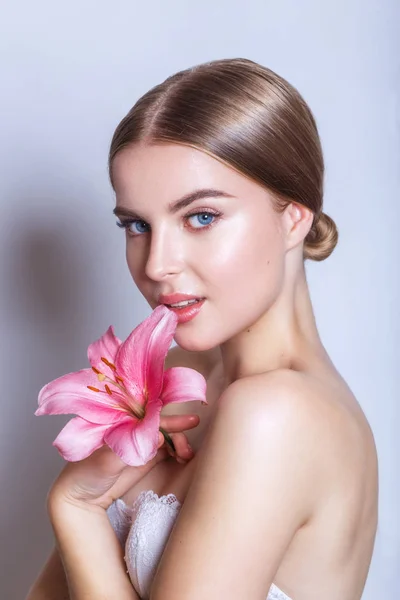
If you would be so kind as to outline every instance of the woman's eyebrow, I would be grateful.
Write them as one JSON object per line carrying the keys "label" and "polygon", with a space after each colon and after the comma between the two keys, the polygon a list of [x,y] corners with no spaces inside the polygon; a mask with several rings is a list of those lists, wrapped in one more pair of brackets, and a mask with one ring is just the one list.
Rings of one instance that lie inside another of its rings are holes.
{"label": "woman's eyebrow", "polygon": [[[174,214],[197,200],[204,198],[221,197],[228,197],[233,198],[234,196],[224,191],[212,188],[205,188],[196,190],[185,195],[181,198],[169,204],[168,211],[170,214]],[[121,206],[117,206],[112,210],[115,215],[131,216],[136,218],[138,215],[129,209]]]}

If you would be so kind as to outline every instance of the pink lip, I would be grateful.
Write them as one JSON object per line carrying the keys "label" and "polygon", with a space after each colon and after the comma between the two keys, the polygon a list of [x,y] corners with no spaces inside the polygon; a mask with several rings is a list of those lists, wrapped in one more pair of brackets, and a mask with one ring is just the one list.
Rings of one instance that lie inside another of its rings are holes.
{"label": "pink lip", "polygon": [[182,308],[167,307],[168,309],[176,314],[178,318],[178,324],[185,323],[193,319],[200,311],[206,299],[201,299],[198,303],[190,305],[186,307]]}
{"label": "pink lip", "polygon": [[182,293],[174,293],[172,294],[163,295],[161,294],[158,299],[158,300],[160,304],[172,304],[188,300],[195,299],[201,299],[201,297],[199,297]]}

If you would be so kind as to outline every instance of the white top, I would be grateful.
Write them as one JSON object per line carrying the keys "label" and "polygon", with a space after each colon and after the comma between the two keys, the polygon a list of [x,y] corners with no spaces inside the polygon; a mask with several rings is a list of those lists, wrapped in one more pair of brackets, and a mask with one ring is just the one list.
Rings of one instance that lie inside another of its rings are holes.
{"label": "white top", "polygon": [[[140,492],[131,508],[121,499],[116,499],[106,512],[122,546],[125,546],[125,559],[129,575],[133,585],[142,600],[149,600],[150,587],[163,552],[179,511],[182,506],[174,494],[167,494],[160,497],[151,490]],[[292,600],[273,584],[270,589],[266,600]]]}

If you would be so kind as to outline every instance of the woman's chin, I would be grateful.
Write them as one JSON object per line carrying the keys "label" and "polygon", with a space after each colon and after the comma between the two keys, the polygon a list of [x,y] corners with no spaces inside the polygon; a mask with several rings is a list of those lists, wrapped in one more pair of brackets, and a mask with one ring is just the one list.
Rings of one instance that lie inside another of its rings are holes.
{"label": "woman's chin", "polygon": [[180,327],[179,324],[173,340],[178,343],[176,344],[184,350],[192,352],[204,352],[215,348],[216,344],[210,340],[208,340],[199,336],[198,332],[188,332],[180,331]]}

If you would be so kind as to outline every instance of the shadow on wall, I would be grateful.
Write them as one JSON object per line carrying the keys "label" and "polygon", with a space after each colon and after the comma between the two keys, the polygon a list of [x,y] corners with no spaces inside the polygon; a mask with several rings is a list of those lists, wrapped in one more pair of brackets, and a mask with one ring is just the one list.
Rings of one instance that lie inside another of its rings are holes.
{"label": "shadow on wall", "polygon": [[[36,409],[38,391],[47,382],[64,374],[87,366],[86,349],[90,340],[91,307],[96,303],[97,312],[99,296],[90,281],[90,256],[95,250],[87,247],[91,239],[74,213],[79,202],[55,194],[32,198],[31,190],[28,197],[19,195],[12,204],[17,207],[32,207],[32,214],[25,210],[23,215],[13,215],[11,225],[6,228],[2,256],[5,286],[2,291],[1,308],[6,321],[3,328],[3,340],[2,381],[13,382],[3,386],[2,483],[1,520],[0,538],[8,542],[2,546],[0,561],[4,571],[0,576],[0,597],[8,600],[24,598],[53,545],[52,531],[47,519],[45,503],[48,489],[65,463],[51,445],[58,433],[71,416],[36,417],[33,413]],[[49,205],[55,208],[50,217],[48,211]]]}

